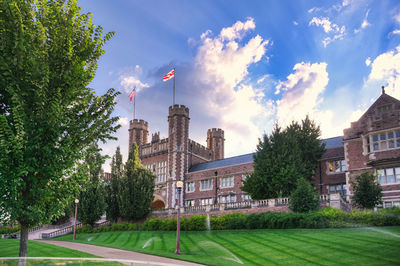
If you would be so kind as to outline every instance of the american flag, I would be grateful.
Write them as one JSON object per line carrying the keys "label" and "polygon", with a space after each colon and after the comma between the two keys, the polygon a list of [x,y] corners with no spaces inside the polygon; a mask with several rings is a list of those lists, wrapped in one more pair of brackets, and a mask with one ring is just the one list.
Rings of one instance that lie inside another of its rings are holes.
{"label": "american flag", "polygon": [[130,100],[131,102],[132,100],[132,99],[136,91],[136,88],[134,88],[130,94],[129,96]]}
{"label": "american flag", "polygon": [[163,80],[164,82],[174,77],[175,73],[175,69],[172,70],[165,75],[163,76]]}

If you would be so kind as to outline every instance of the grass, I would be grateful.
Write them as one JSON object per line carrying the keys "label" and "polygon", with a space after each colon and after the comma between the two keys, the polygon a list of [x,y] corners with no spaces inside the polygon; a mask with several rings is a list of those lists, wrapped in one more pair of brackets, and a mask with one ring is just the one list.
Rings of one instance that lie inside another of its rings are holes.
{"label": "grass", "polygon": [[[78,242],[142,252],[145,253],[186,260],[212,265],[230,265],[234,264],[255,265],[303,265],[307,264],[328,265],[348,264],[365,265],[400,265],[400,227],[375,227],[373,228],[322,229],[253,230],[241,230],[201,232],[181,232],[181,255],[174,255],[176,243],[175,232],[146,231],[142,232],[132,231],[121,231],[92,234],[77,234]],[[59,240],[72,240],[72,235],[57,238]]]}
{"label": "grass", "polygon": [[[53,245],[36,241],[28,241],[28,257],[77,257],[94,258],[98,258],[97,256],[79,251]],[[19,239],[0,239],[0,257],[18,257],[19,245]]]}

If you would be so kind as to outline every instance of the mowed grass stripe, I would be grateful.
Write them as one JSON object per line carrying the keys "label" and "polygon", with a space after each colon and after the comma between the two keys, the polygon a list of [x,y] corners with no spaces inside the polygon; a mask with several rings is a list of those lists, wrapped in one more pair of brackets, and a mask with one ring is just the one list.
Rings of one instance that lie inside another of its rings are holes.
{"label": "mowed grass stripe", "polygon": [[189,234],[185,234],[185,238],[186,236],[191,243],[193,247],[194,246],[198,248],[196,249],[200,252],[191,253],[194,255],[196,254],[197,255],[208,256],[211,254],[209,253],[200,245],[194,241],[193,236],[194,235]]}
{"label": "mowed grass stripe", "polygon": [[[301,243],[290,245],[288,243],[284,244],[278,241],[273,240],[265,234],[260,234],[256,236],[254,235],[249,235],[248,238],[255,242],[259,243],[261,245],[265,245],[276,252],[271,255],[279,254],[278,260],[284,260],[284,264],[298,263],[298,260],[299,259],[313,264],[322,265],[319,263],[325,259],[325,257],[321,256],[316,252],[309,252],[310,248],[302,248]],[[282,251],[282,247],[285,247],[284,252]],[[334,261],[329,260],[330,263],[334,263]],[[305,254],[306,256],[301,255]],[[293,258],[297,259],[296,261]]]}
{"label": "mowed grass stripe", "polygon": [[[217,238],[218,239],[214,239],[214,242],[216,242],[226,248],[238,257],[243,261],[244,260],[250,261],[250,263],[257,265],[262,265],[259,260],[263,260],[270,263],[271,264],[276,264],[275,262],[271,260],[267,257],[261,256],[257,253],[252,250],[257,250],[252,247],[248,248],[242,242],[240,246],[233,241],[225,238],[221,236],[220,232],[219,232],[213,236]],[[212,241],[211,237],[209,239]]]}
{"label": "mowed grass stripe", "polygon": [[132,240],[132,236],[133,238],[134,234],[128,234],[128,232],[124,232],[127,234],[124,236],[127,236],[124,242],[120,244],[121,246],[121,247],[125,248]]}
{"label": "mowed grass stripe", "polygon": [[396,262],[380,257],[378,258],[372,255],[369,254],[374,253],[370,250],[367,252],[362,253],[362,257],[361,255],[359,251],[360,250],[355,249],[354,246],[348,245],[342,242],[339,242],[339,243],[331,241],[332,236],[326,239],[328,239],[330,244],[327,244],[327,240],[323,240],[309,236],[304,236],[296,235],[296,237],[294,236],[285,236],[288,238],[297,239],[304,242],[311,244],[316,244],[330,249],[344,253],[347,253],[348,258],[352,258],[352,257],[348,255],[358,256],[359,258],[355,261],[351,261],[354,262],[360,262],[360,260],[364,260],[366,264],[371,262],[367,259],[375,260],[377,264],[381,264],[383,260],[384,261],[391,263]]}
{"label": "mowed grass stripe", "polygon": [[259,237],[261,239],[272,244],[276,247],[276,251],[277,249],[278,251],[280,246],[280,252],[281,252],[286,255],[296,258],[305,262],[317,265],[320,265],[321,259],[320,257],[316,257],[315,254],[300,248],[298,247],[301,247],[301,242],[300,245],[289,245],[291,244],[287,242],[283,242],[277,241],[274,237],[274,239],[270,237],[268,239],[266,234],[260,234]]}

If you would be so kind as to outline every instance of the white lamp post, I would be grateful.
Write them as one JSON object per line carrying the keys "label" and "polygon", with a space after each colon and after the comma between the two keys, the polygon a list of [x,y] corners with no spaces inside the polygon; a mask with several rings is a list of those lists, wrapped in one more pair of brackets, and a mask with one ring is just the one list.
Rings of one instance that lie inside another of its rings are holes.
{"label": "white lamp post", "polygon": [[75,214],[74,227],[73,236],[73,240],[76,240],[76,231],[77,215],[77,211],[79,200],[80,199],[75,199]]}
{"label": "white lamp post", "polygon": [[175,254],[181,254],[180,249],[180,204],[181,192],[183,185],[183,181],[177,181],[176,183],[176,187],[178,191],[178,202],[177,219],[177,230],[176,249]]}

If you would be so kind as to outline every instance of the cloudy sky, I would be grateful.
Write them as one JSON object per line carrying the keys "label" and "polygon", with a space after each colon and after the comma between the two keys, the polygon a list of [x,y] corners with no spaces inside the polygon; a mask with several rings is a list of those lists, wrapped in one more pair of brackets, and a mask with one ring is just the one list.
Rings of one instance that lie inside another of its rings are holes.
{"label": "cloudy sky", "polygon": [[111,141],[102,146],[105,154],[112,155],[119,145],[126,160],[128,147],[128,122],[133,116],[133,105],[127,96],[133,87],[137,88],[136,117],[149,122],[150,134],[159,131],[162,137],[167,137],[167,124],[168,108],[172,103],[172,91],[173,81],[162,82],[162,76],[176,67],[176,103],[190,107],[190,138],[205,145],[207,128],[219,127],[225,131],[225,157],[254,152],[259,137],[265,133],[269,134],[276,120],[283,126],[293,120],[300,120],[308,114],[320,125],[323,138],[338,136],[358,118],[380,94],[382,85],[386,86],[386,93],[400,99],[400,2],[396,0],[374,1],[351,0],[327,1],[204,0],[200,1],[176,0],[163,1],[159,0],[79,0],[83,12],[92,12],[94,24],[103,26],[105,32],[115,31],[116,35],[105,47],[106,53],[100,60],[97,75],[90,86],[100,95],[111,87],[121,91],[115,112],[120,117],[121,128],[117,135],[119,141]]}

